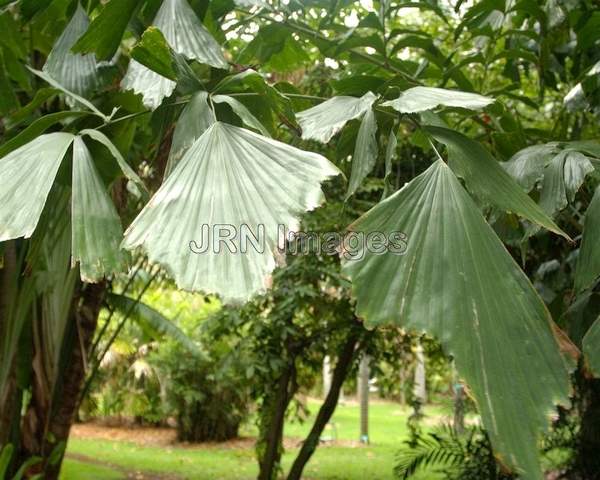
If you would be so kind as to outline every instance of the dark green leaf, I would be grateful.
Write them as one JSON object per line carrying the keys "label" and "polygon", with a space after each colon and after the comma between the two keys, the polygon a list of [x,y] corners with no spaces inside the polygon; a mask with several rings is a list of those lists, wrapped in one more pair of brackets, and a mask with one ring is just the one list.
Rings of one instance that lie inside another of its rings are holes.
{"label": "dark green leaf", "polygon": [[131,57],[141,64],[155,72],[173,81],[177,81],[177,74],[174,67],[174,61],[168,44],[165,38],[159,29],[155,27],[149,27],[143,34],[141,39],[131,51]]}
{"label": "dark green leaf", "polygon": [[569,405],[569,366],[559,350],[559,344],[553,333],[550,314],[534,288],[500,241],[447,165],[439,160],[425,172],[371,210],[349,227],[351,231],[363,233],[381,232],[390,242],[383,253],[370,250],[367,239],[363,248],[346,255],[344,270],[352,280],[358,315],[369,325],[396,325],[420,333],[425,331],[436,337],[454,360],[458,371],[470,387],[482,415],[483,423],[502,462],[519,471],[524,479],[542,479],[537,444],[540,435],[549,428],[550,416],[556,404]]}
{"label": "dark green leaf", "polygon": [[86,32],[75,44],[71,50],[75,53],[80,53],[84,54],[95,53],[96,57],[101,60],[109,60],[117,51],[126,28],[138,4],[138,0],[110,0],[103,8],[99,15],[93,20]]}
{"label": "dark green leaf", "polygon": [[50,127],[64,120],[90,115],[90,112],[78,111],[64,111],[62,112],[57,112],[46,115],[38,119],[17,135],[0,146],[0,158],[6,155],[24,145],[36,139]]}
{"label": "dark green leaf", "polygon": [[568,235],[561,230],[553,221],[523,190],[480,143],[472,140],[457,132],[440,127],[428,126],[423,128],[436,139],[447,146],[452,169],[467,182],[468,188],[479,197],[484,199],[501,210],[515,213],[539,225],[568,239]]}
{"label": "dark green leaf", "polygon": [[595,193],[586,212],[582,240],[579,252],[575,276],[575,290],[579,292],[590,287],[600,275],[600,250],[598,247],[600,240],[600,187],[597,187]]}

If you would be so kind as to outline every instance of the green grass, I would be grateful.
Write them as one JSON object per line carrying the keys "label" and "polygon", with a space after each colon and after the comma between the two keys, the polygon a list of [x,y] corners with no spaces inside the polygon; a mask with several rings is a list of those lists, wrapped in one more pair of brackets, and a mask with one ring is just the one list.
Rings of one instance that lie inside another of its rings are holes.
{"label": "green grass", "polygon": [[[370,427],[371,443],[368,447],[349,443],[359,438],[359,409],[357,405],[339,405],[333,418],[335,430],[327,429],[326,436],[336,435],[338,440],[347,442],[347,446],[332,446],[324,445],[318,448],[305,470],[305,478],[313,480],[390,480],[394,478],[392,472],[395,455],[408,435],[406,422],[409,410],[396,404],[376,402],[370,406]],[[82,455],[133,471],[175,474],[189,480],[243,480],[256,478],[257,468],[253,448],[193,447],[151,447],[122,442],[72,438],[68,446],[68,453]],[[61,480],[70,480],[104,478],[126,478],[124,473],[112,470],[117,476],[94,476],[98,465],[88,465],[67,458]],[[309,402],[310,416],[305,422],[287,422],[284,436],[297,439],[305,437],[312,425],[318,406],[316,402]],[[283,468],[288,470],[299,449],[293,448],[285,452],[283,459]],[[424,412],[429,415],[438,415],[442,413],[440,407],[428,407]],[[250,425],[243,430],[244,435],[255,435],[256,429]],[[419,478],[432,479],[437,477],[428,475]]]}
{"label": "green grass", "polygon": [[77,480],[81,479],[92,480],[119,480],[125,478],[125,475],[111,468],[82,462],[75,460],[69,459],[64,462],[61,473],[61,480]]}

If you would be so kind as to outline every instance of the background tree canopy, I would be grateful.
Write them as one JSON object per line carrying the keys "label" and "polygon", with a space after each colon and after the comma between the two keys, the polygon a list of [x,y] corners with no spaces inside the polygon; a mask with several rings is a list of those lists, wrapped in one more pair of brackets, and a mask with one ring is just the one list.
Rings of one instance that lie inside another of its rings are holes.
{"label": "background tree canopy", "polygon": [[[392,363],[407,359],[398,345],[428,334],[451,361],[481,417],[494,470],[529,480],[543,478],[540,455],[541,438],[567,417],[577,424],[576,441],[567,469],[569,478],[593,478],[600,469],[600,328],[598,295],[600,271],[600,142],[600,9],[589,0],[446,1],[259,0],[0,0],[0,268],[0,477],[25,474],[57,479],[72,422],[98,383],[114,342],[124,337],[175,343],[153,354],[163,376],[180,387],[158,391],[169,400],[182,440],[233,437],[252,403],[258,410],[257,456],[262,480],[277,477],[280,468],[284,418],[297,393],[311,385],[327,353],[337,358],[331,389],[287,477],[299,478],[335,408],[344,381],[362,355]],[[174,287],[204,296],[209,311],[200,326],[183,322],[144,301],[147,291]],[[384,240],[384,249],[342,242],[338,255],[297,253],[309,238],[290,238],[283,254],[277,228]],[[264,227],[264,249],[244,249],[240,235],[232,239],[233,248],[193,251],[204,226]]]}

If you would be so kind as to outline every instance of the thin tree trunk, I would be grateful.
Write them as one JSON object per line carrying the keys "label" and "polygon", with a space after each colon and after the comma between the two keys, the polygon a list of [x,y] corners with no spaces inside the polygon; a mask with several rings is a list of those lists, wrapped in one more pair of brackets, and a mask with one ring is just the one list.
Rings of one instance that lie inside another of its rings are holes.
{"label": "thin tree trunk", "polygon": [[62,378],[62,382],[57,386],[54,406],[48,427],[48,433],[45,437],[42,452],[45,459],[45,480],[57,480],[62,462],[62,454],[57,462],[50,464],[48,460],[54,449],[58,446],[63,446],[67,440],[79,406],[81,389],[86,374],[85,367],[86,355],[92,341],[106,289],[106,282],[87,285],[82,292],[81,299],[75,298],[77,304],[74,309],[72,328],[74,333],[64,352],[65,368]]}
{"label": "thin tree trunk", "polygon": [[356,346],[359,336],[358,332],[351,332],[346,341],[338,357],[338,361],[334,370],[329,390],[326,398],[320,409],[309,434],[303,444],[291,468],[287,478],[289,480],[299,480],[306,465],[317,448],[319,440],[324,429],[334,412],[337,405],[340,393],[344,382],[352,364],[353,359]]}
{"label": "thin tree trunk", "polygon": [[283,432],[286,410],[295,392],[294,382],[295,366],[291,363],[283,372],[278,381],[277,389],[274,396],[272,406],[270,406],[272,413],[269,417],[269,422],[265,436],[265,452],[260,456],[259,463],[259,471],[258,480],[274,480],[281,460]]}
{"label": "thin tree trunk", "polygon": [[600,478],[600,457],[598,453],[600,450],[600,379],[595,379],[583,378],[579,383],[582,399],[581,427],[575,464],[578,476],[573,478],[590,479],[596,479]]}

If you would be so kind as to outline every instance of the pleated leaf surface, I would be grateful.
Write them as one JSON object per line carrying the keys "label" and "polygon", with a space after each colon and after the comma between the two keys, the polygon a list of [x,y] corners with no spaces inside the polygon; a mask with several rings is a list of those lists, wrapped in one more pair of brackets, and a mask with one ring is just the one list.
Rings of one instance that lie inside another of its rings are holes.
{"label": "pleated leaf surface", "polygon": [[0,242],[21,237],[29,238],[34,232],[62,161],[74,138],[72,134],[61,132],[39,135],[34,140],[11,152],[0,160]]}
{"label": "pleated leaf surface", "polygon": [[119,217],[114,205],[109,196],[106,188],[99,175],[89,151],[81,137],[76,137],[73,146],[73,175],[71,212],[72,216],[72,264],[80,263],[80,275],[82,280],[92,283],[112,274],[123,270],[126,261],[126,253],[120,249],[123,233]]}
{"label": "pleated leaf surface", "polygon": [[[445,163],[438,161],[425,172],[361,217],[349,229],[359,232],[381,232],[395,242],[382,254],[364,250],[345,263],[344,271],[352,279],[358,314],[369,326],[396,325],[420,332],[425,331],[438,338],[447,353],[454,358],[459,373],[466,381],[475,399],[496,451],[505,464],[520,471],[523,479],[541,479],[537,443],[540,434],[548,428],[555,404],[568,404],[569,367],[554,336],[550,314],[534,288],[482,216],[478,208]],[[400,238],[405,238],[405,249],[397,249]]]}
{"label": "pleated leaf surface", "polygon": [[[244,301],[254,294],[267,288],[270,274],[276,265],[274,256],[280,243],[278,226],[282,225],[293,231],[297,228],[299,216],[304,212],[316,208],[322,201],[321,181],[340,173],[328,160],[317,154],[306,152],[247,130],[217,121],[210,126],[186,153],[155,195],[125,233],[124,246],[129,249],[143,246],[151,260],[164,266],[172,275],[181,289],[219,294],[227,301]],[[232,231],[235,235],[230,242],[218,243],[218,232]],[[256,245],[242,239],[257,238]]]}

